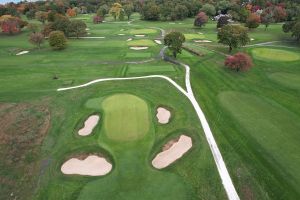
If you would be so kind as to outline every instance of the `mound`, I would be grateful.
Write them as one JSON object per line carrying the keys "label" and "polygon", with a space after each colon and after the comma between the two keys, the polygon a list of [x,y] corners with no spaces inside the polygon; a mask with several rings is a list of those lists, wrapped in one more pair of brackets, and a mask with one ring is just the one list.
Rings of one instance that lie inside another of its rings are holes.
{"label": "mound", "polygon": [[150,125],[149,112],[148,106],[146,102],[140,98],[136,96],[128,94],[118,94],[108,97],[103,101],[102,106],[104,110],[104,126],[106,133],[107,137],[113,140],[122,141],[128,141],[140,139],[148,133]]}
{"label": "mound", "polygon": [[277,49],[267,48],[256,48],[252,50],[253,57],[254,56],[259,59],[265,59],[277,61],[293,61],[298,60],[300,59],[300,55],[298,53],[286,50]]}

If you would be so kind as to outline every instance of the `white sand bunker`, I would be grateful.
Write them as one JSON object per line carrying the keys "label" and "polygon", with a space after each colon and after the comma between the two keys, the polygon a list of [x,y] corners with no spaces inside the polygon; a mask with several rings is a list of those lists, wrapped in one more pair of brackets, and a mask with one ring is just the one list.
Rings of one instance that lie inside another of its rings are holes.
{"label": "white sand bunker", "polygon": [[145,50],[149,48],[150,47],[130,47],[130,49],[135,50]]}
{"label": "white sand bunker", "polygon": [[164,168],[168,166],[174,162],[178,159],[182,157],[192,146],[192,139],[189,137],[185,135],[181,135],[178,141],[172,140],[165,145],[163,149],[163,151],[156,155],[156,157],[152,160],[152,164],[154,168],[160,169]]}
{"label": "white sand bunker", "polygon": [[200,43],[209,43],[213,41],[208,40],[196,40],[193,42]]}
{"label": "white sand bunker", "polygon": [[129,38],[125,41],[132,41],[132,38]]}
{"label": "white sand bunker", "polygon": [[78,134],[82,136],[86,136],[92,133],[93,130],[98,123],[98,122],[100,118],[98,115],[92,115],[85,121],[84,125],[85,126],[78,131]]}
{"label": "white sand bunker", "polygon": [[124,36],[126,34],[119,33],[121,34],[117,34],[120,36]]}
{"label": "white sand bunker", "polygon": [[83,160],[81,160],[77,158],[72,158],[65,162],[61,167],[61,169],[62,173],[70,175],[71,174],[83,175],[92,176],[102,176],[107,174],[111,171],[112,167],[112,164],[108,162],[105,158],[94,155],[90,155]]}
{"label": "white sand bunker", "polygon": [[251,42],[252,41],[256,40],[254,38],[250,38]]}
{"label": "white sand bunker", "polygon": [[154,39],[155,43],[159,44],[162,44],[162,41],[160,40],[155,40]]}
{"label": "white sand bunker", "polygon": [[85,30],[87,31],[91,29],[87,28]]}
{"label": "white sand bunker", "polygon": [[29,51],[22,51],[16,54],[17,55],[21,55],[29,53]]}
{"label": "white sand bunker", "polygon": [[145,35],[141,34],[139,34],[134,36],[138,37],[145,37]]}
{"label": "white sand bunker", "polygon": [[171,115],[170,111],[162,107],[160,107],[157,109],[157,113],[156,116],[158,120],[158,122],[162,124],[166,124],[168,123],[171,116]]}

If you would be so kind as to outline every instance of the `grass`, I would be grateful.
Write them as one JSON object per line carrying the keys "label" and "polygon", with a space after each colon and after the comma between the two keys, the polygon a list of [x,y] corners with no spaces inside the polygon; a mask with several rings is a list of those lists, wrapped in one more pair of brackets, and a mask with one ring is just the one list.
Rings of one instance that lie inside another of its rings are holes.
{"label": "grass", "polygon": [[127,42],[128,46],[156,46],[156,45],[152,40],[146,39],[138,39],[130,41]]}
{"label": "grass", "polygon": [[199,39],[203,39],[206,37],[204,35],[200,34],[184,34],[184,35],[186,39],[186,40]]}
{"label": "grass", "polygon": [[299,73],[297,74],[288,73],[280,72],[276,72],[278,73],[273,73],[269,75],[269,78],[277,83],[292,89],[296,89],[299,90],[300,88],[300,77]]}
{"label": "grass", "polygon": [[149,29],[145,28],[143,29],[133,29],[129,31],[129,33],[134,35],[149,34],[153,34],[157,33],[157,30],[153,29]]}
{"label": "grass", "polygon": [[149,66],[145,65],[147,66],[141,65],[142,66],[136,65],[130,65],[127,70],[128,75],[129,74],[142,73],[151,73],[168,72],[175,72],[175,70],[173,66],[172,65],[168,65],[160,66],[159,65]]}
{"label": "grass", "polygon": [[151,57],[151,53],[149,52],[129,52],[127,53],[126,54],[126,58],[149,58]]}
{"label": "grass", "polygon": [[300,55],[295,52],[291,51],[278,49],[268,48],[255,48],[257,49],[253,49],[252,52],[253,56],[254,56],[259,59],[265,59],[277,61],[293,61],[298,60],[300,59]]}
{"label": "grass", "polygon": [[149,124],[150,124],[148,107],[145,101],[135,96],[127,94],[117,94],[106,98],[102,103],[102,107],[104,111],[104,127],[106,131],[107,137],[113,140],[123,141],[127,141],[136,140],[143,137],[149,130]]}

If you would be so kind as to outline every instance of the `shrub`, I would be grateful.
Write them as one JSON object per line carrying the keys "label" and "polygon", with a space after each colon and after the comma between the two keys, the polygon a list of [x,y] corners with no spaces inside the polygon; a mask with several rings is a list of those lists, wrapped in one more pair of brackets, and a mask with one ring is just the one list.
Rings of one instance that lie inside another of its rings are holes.
{"label": "shrub", "polygon": [[196,17],[194,22],[194,26],[202,27],[206,22],[207,24],[208,18],[208,17],[204,12],[200,12]]}
{"label": "shrub", "polygon": [[49,45],[55,50],[61,50],[65,48],[66,48],[67,42],[66,38],[63,32],[61,31],[52,31],[49,35]]}
{"label": "shrub", "polygon": [[217,24],[217,28],[222,28],[224,26],[229,24],[230,17],[226,15],[221,16],[218,20]]}
{"label": "shrub", "polygon": [[252,65],[252,61],[251,57],[244,53],[237,53],[232,56],[228,56],[225,61],[224,63],[226,67],[230,68],[228,69],[236,70],[237,72],[241,71],[245,71],[251,68],[253,64]]}
{"label": "shrub", "polygon": [[87,27],[85,23],[81,20],[72,20],[68,26],[67,33],[68,31],[68,36],[73,36],[78,38],[86,35],[86,27]]}
{"label": "shrub", "polygon": [[41,33],[31,33],[29,37],[29,42],[35,45],[40,49],[41,44],[44,42],[44,35]]}
{"label": "shrub", "polygon": [[103,17],[101,16],[94,16],[93,19],[93,23],[96,24],[104,22],[103,21]]}

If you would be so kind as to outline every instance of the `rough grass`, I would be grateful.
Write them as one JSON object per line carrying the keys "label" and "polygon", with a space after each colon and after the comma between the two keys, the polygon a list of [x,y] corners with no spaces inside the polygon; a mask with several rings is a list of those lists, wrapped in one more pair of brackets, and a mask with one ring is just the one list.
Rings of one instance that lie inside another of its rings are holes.
{"label": "rough grass", "polygon": [[298,53],[286,50],[279,49],[265,48],[256,48],[252,50],[253,57],[254,56],[259,59],[264,59],[278,61],[293,61],[298,60],[300,59],[300,55]]}
{"label": "rough grass", "polygon": [[276,72],[278,73],[273,73],[269,75],[269,78],[274,81],[280,84],[289,88],[296,89],[300,90],[300,75],[298,74],[286,73],[280,72]]}
{"label": "rough grass", "polygon": [[104,127],[106,131],[107,137],[113,140],[124,141],[130,141],[138,139],[143,137],[149,130],[150,119],[149,118],[149,112],[147,104],[145,101],[133,95],[125,94],[117,94],[106,98],[102,103],[102,107],[104,110]]}
{"label": "rough grass", "polygon": [[126,43],[130,46],[153,46],[157,45],[151,40],[147,39],[134,39],[136,40],[129,41]]}

